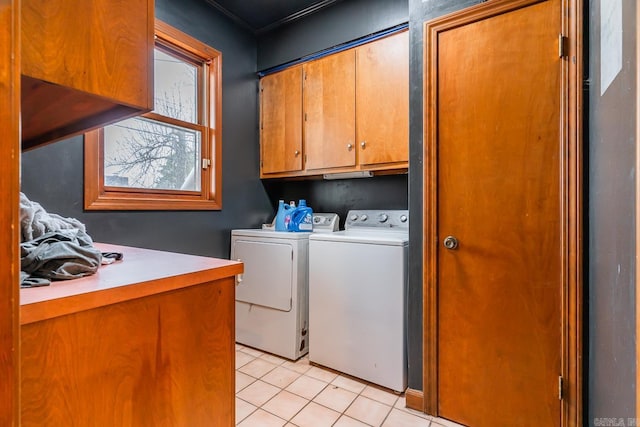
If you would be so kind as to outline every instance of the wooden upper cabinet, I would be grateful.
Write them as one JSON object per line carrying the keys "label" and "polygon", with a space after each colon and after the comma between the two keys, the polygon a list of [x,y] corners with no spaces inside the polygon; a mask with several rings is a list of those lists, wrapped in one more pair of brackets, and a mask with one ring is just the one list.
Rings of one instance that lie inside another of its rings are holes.
{"label": "wooden upper cabinet", "polygon": [[305,166],[307,170],[354,166],[356,161],[355,134],[355,50],[349,50],[304,64],[304,111],[305,115],[304,126],[306,161]]}
{"label": "wooden upper cabinet", "polygon": [[153,88],[154,8],[153,0],[90,0],[76,1],[54,0],[22,0],[21,17],[22,52],[21,66],[22,82],[22,146],[26,149],[67,137],[128,117],[153,109]]}
{"label": "wooden upper cabinet", "polygon": [[298,66],[273,74],[263,77],[260,82],[261,88],[261,175],[273,173],[300,171],[302,167],[302,66]]}
{"label": "wooden upper cabinet", "polygon": [[358,47],[356,51],[356,118],[359,161],[361,165],[401,162],[408,162],[409,130],[409,55],[408,32],[407,31]]}
{"label": "wooden upper cabinet", "polygon": [[[367,171],[405,172],[408,168],[409,126],[409,55],[408,32],[404,31],[366,44],[295,66],[262,78],[261,108],[262,121],[261,138],[262,162],[261,177],[285,177],[318,175],[329,173]],[[285,82],[296,81],[302,68],[302,86],[291,87]],[[293,150],[304,153],[304,160],[290,157]],[[303,100],[300,108],[298,95]],[[292,140],[292,133],[299,137]]]}

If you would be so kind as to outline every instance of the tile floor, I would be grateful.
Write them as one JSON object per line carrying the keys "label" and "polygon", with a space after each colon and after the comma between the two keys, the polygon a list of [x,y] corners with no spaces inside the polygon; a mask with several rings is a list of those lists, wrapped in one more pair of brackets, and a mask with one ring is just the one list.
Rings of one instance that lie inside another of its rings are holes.
{"label": "tile floor", "polygon": [[366,426],[403,427],[460,427],[455,424],[445,420],[434,418],[420,412],[406,408],[404,395],[400,395],[367,383],[330,370],[311,365],[307,356],[295,362],[237,344],[236,349],[236,425],[243,427],[269,427],[273,426],[300,427],[349,427]]}

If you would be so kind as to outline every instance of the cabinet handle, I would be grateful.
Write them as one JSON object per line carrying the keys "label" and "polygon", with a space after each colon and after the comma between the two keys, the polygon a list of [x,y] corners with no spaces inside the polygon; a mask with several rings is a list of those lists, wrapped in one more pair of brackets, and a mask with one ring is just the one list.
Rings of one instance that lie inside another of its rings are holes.
{"label": "cabinet handle", "polygon": [[[236,275],[236,286],[238,286],[243,280],[243,274],[241,273]],[[242,262],[242,259],[238,258],[237,260],[238,262]]]}
{"label": "cabinet handle", "polygon": [[350,151],[352,150],[353,146],[350,142],[348,145],[347,143],[347,150]]}
{"label": "cabinet handle", "polygon": [[296,157],[300,154],[299,150],[295,150],[294,152],[294,156]]}
{"label": "cabinet handle", "polygon": [[363,149],[366,147],[366,141],[362,141],[361,144],[360,144]]}

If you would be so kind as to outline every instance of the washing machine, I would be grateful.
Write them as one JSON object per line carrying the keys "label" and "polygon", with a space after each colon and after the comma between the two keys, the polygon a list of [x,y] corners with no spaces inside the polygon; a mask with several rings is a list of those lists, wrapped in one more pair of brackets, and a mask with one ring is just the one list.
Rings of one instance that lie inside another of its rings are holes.
{"label": "washing machine", "polygon": [[244,262],[244,274],[237,276],[235,305],[236,323],[236,342],[292,360],[295,360],[308,353],[309,334],[308,321],[308,251],[309,237],[314,234],[329,233],[337,230],[339,219],[337,214],[329,213],[314,213],[313,232],[282,232],[269,229],[245,229],[231,230],[231,258]]}
{"label": "washing machine", "polygon": [[309,239],[309,328],[312,332],[309,351],[309,361],[399,392],[405,391],[407,383],[406,328],[406,292],[408,280],[408,210],[383,211],[379,210],[350,210],[347,216],[344,231],[322,235],[312,235]]}

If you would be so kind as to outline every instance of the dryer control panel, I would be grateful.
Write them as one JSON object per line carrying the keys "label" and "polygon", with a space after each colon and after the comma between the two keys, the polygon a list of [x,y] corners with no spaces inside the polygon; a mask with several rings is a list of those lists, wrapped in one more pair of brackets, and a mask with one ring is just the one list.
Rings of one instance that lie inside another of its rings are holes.
{"label": "dryer control panel", "polygon": [[339,216],[334,213],[313,213],[313,232],[333,232],[338,231],[339,223]]}

